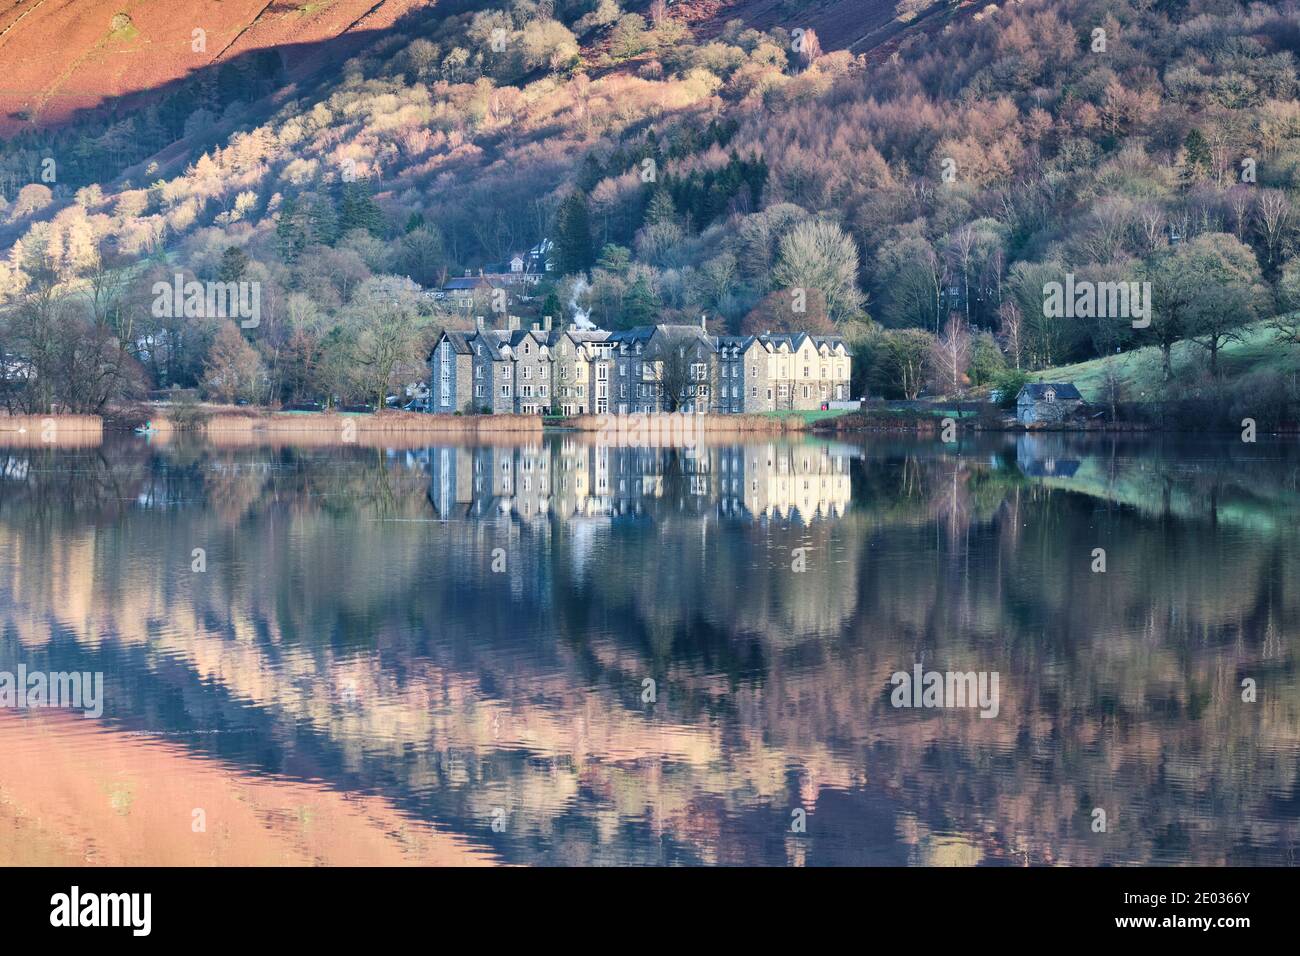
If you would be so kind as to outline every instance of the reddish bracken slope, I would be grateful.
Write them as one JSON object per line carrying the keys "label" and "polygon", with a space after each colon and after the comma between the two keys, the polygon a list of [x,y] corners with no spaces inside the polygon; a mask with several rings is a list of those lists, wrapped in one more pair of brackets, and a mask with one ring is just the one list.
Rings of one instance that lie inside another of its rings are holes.
{"label": "reddish bracken slope", "polygon": [[747,25],[762,29],[782,26],[789,30],[800,28],[816,30],[822,48],[827,51],[845,49],[858,53],[873,44],[876,33],[892,24],[897,0],[801,0],[795,13],[790,12],[792,5],[779,0],[678,0],[669,7],[675,17],[696,26],[701,36],[716,33],[731,19],[740,19]]}
{"label": "reddish bracken slope", "polygon": [[[155,88],[212,63],[257,49],[286,46],[291,50],[309,50],[314,42],[389,27],[401,16],[414,8],[435,6],[433,0],[145,0],[0,0],[0,134],[25,123],[51,124],[64,120],[76,109],[97,105],[106,98]],[[316,66],[309,53],[289,53],[286,62],[290,78]],[[195,44],[196,29],[204,31],[201,44]]]}

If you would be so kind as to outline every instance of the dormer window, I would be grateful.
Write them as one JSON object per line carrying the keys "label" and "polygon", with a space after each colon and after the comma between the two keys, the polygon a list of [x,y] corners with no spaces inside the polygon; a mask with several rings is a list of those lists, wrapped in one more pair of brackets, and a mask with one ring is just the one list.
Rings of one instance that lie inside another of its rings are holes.
{"label": "dormer window", "polygon": [[1049,387],[1044,392],[1044,400],[1048,402],[1054,402],[1056,398],[1055,390]]}

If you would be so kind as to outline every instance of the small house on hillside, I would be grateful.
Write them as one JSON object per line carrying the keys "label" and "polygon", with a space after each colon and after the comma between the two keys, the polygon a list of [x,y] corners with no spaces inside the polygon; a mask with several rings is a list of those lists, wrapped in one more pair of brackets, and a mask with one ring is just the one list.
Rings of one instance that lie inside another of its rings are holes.
{"label": "small house on hillside", "polygon": [[477,294],[490,295],[495,287],[491,280],[484,276],[481,271],[477,276],[469,275],[468,271],[464,277],[451,279],[445,282],[441,290],[445,298],[451,300],[454,304],[461,305],[472,302]]}
{"label": "small house on hillside", "polygon": [[1017,421],[1022,424],[1050,423],[1061,422],[1072,418],[1083,404],[1082,395],[1072,383],[1031,383],[1023,386],[1017,397]]}

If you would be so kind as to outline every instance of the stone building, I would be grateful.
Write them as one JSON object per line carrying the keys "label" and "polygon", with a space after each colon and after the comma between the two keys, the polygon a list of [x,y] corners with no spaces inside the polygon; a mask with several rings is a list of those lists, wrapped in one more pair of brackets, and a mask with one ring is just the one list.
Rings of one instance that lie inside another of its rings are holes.
{"label": "stone building", "polygon": [[1083,404],[1083,397],[1072,383],[1030,383],[1023,386],[1017,397],[1017,419],[1022,425],[1064,422],[1073,417]]}
{"label": "stone building", "polygon": [[620,331],[551,329],[549,320],[524,331],[513,316],[504,330],[478,326],[475,330],[442,332],[430,353],[431,411],[445,413],[473,411],[495,413],[628,414],[670,411],[728,414],[820,409],[824,403],[850,401],[851,357],[841,337],[791,333],[750,336],[710,336],[703,326],[661,324]]}

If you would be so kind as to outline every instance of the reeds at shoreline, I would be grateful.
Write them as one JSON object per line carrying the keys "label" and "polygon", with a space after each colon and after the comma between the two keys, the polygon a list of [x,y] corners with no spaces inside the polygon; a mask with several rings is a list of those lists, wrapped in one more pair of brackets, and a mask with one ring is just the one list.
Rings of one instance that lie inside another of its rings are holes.
{"label": "reeds at shoreline", "polygon": [[92,447],[102,443],[103,421],[99,416],[60,414],[38,415],[11,415],[0,412],[0,447],[38,447],[42,446],[71,447]]}

